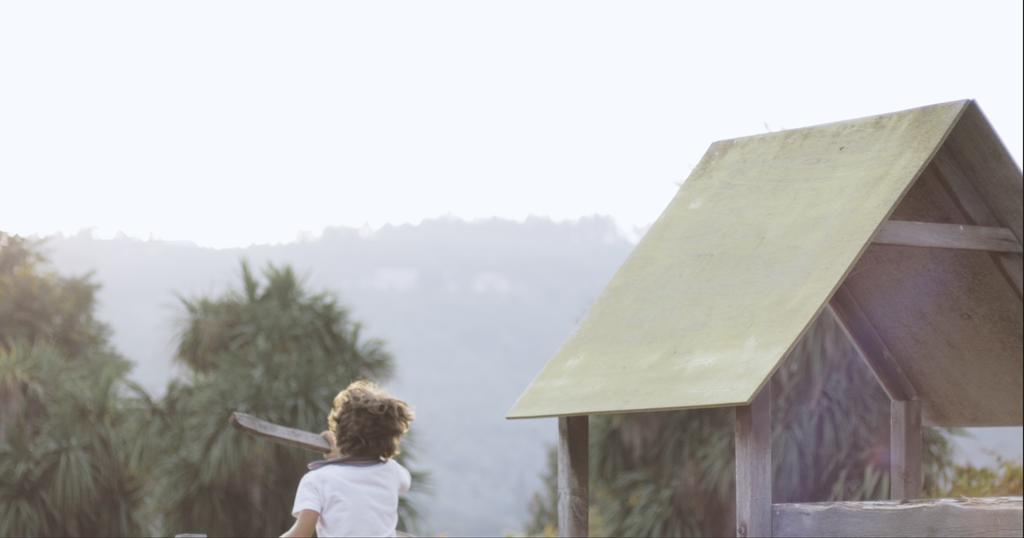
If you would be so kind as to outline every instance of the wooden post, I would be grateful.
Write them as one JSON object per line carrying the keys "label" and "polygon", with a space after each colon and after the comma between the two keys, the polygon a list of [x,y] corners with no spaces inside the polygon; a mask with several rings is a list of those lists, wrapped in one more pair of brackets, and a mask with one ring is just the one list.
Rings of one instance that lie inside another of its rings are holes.
{"label": "wooden post", "polygon": [[895,500],[920,498],[922,483],[922,448],[923,438],[920,400],[891,400],[890,468],[891,492],[890,497]]}
{"label": "wooden post", "polygon": [[581,537],[588,536],[589,469],[588,446],[588,416],[558,417],[559,436],[557,453],[558,521],[558,536],[563,537]]}
{"label": "wooden post", "polygon": [[754,398],[750,405],[736,407],[735,465],[736,473],[736,522],[737,536],[741,538],[768,536],[772,536],[772,463],[771,440],[771,390],[769,381]]}

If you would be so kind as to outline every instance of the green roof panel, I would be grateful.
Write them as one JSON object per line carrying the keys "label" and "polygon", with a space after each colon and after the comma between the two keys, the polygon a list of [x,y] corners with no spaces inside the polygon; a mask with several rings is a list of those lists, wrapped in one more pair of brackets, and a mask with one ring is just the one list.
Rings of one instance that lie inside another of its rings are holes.
{"label": "green roof panel", "polygon": [[969,101],[960,101],[861,119],[713,143],[678,193],[607,286],[576,331],[526,389],[507,416],[514,418],[650,411],[742,405],[749,403],[826,303],[940,145]]}

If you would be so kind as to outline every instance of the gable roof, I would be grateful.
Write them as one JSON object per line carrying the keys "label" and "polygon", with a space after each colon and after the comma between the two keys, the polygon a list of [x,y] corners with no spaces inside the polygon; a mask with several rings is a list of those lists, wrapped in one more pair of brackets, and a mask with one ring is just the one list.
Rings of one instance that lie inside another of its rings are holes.
{"label": "gable roof", "polygon": [[[532,382],[507,416],[513,418],[649,411],[743,405],[749,403],[821,311],[867,249],[881,224],[891,215],[968,108],[976,109],[972,101],[958,101],[861,119],[717,142],[712,145],[668,206],[610,282],[575,332]],[[1016,416],[1020,417],[1020,312],[1018,294],[1017,317],[1009,319],[1010,339],[1003,347],[1017,352],[1016,371]]]}

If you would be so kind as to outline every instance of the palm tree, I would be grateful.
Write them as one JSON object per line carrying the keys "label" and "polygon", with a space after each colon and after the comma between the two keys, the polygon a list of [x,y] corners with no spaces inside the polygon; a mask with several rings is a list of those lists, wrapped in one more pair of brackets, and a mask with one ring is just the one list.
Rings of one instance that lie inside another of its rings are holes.
{"label": "palm tree", "polygon": [[[591,522],[594,535],[625,536],[716,536],[734,534],[733,412],[729,409],[704,410],[592,417],[591,426]],[[773,496],[776,502],[885,499],[888,491],[888,399],[833,319],[822,315],[773,378],[773,459],[774,469]],[[925,440],[925,489],[933,489],[951,466],[951,448],[942,432],[928,429]],[[528,532],[537,536],[553,530],[555,493],[552,458],[543,491],[534,498]]]}
{"label": "palm tree", "polygon": [[25,240],[0,233],[0,448],[0,535],[34,536],[45,535],[86,536],[138,535],[143,529],[138,510],[142,477],[128,458],[130,442],[123,427],[125,416],[124,397],[130,363],[113,352],[107,340],[107,329],[93,317],[96,286],[87,278],[66,278],[40,270],[45,259]]}
{"label": "palm tree", "polygon": [[[276,422],[314,431],[326,430],[326,419],[334,394],[355,379],[386,380],[392,371],[392,359],[380,341],[362,337],[361,328],[329,293],[308,293],[290,267],[267,267],[263,283],[242,263],[242,288],[214,298],[182,299],[185,313],[176,356],[190,373],[184,381],[171,383],[162,404],[149,408],[139,434],[154,440],[144,457],[161,477],[159,519],[168,534],[193,530],[215,535],[261,536],[281,532],[291,525],[290,511],[296,486],[311,455],[294,449],[249,439],[227,426],[230,414],[237,409]],[[412,512],[404,505],[402,517],[408,525]]]}
{"label": "palm tree", "polygon": [[0,231],[0,349],[10,347],[16,338],[34,342],[48,342],[64,353],[69,360],[100,350],[112,354],[109,338],[109,328],[95,318],[95,295],[98,287],[89,276],[67,277],[43,270],[48,260],[39,252],[39,244]]}

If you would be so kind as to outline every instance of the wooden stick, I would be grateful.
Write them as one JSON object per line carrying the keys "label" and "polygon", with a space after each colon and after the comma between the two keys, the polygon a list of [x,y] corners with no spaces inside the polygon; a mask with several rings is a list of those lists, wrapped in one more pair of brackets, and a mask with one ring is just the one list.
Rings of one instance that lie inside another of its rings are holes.
{"label": "wooden stick", "polygon": [[264,438],[281,444],[321,453],[329,453],[331,448],[327,440],[317,434],[302,430],[287,427],[271,423],[241,412],[233,412],[229,422],[238,429],[255,436]]}

